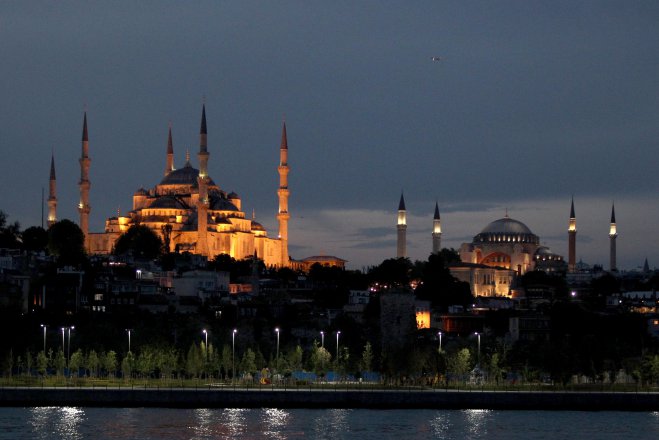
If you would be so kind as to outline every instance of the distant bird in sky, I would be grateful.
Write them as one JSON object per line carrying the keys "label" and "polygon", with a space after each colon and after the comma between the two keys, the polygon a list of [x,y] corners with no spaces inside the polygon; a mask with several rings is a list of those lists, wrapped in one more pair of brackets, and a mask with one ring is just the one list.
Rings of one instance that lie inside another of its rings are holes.
{"label": "distant bird in sky", "polygon": [[440,61],[441,59],[441,57],[437,56],[432,56],[431,59],[433,61]]}

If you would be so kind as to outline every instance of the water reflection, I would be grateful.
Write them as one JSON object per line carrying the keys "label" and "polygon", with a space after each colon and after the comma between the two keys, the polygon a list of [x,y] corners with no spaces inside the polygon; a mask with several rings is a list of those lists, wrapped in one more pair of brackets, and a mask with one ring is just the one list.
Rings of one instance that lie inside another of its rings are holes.
{"label": "water reflection", "polygon": [[245,419],[248,410],[242,409],[238,409],[235,408],[231,409],[227,409],[223,411],[223,417],[226,421],[227,434],[231,437],[235,437],[245,432],[246,428]]}
{"label": "water reflection", "polygon": [[430,421],[430,425],[433,432],[433,436],[437,438],[449,438],[449,434],[451,427],[451,420],[450,413],[444,411],[439,413]]}
{"label": "water reflection", "polygon": [[288,427],[288,420],[290,416],[289,412],[281,409],[269,408],[271,409],[265,409],[263,415],[264,427],[263,432],[266,437],[276,439],[283,439],[287,437],[285,433]]}
{"label": "water reflection", "polygon": [[466,427],[470,438],[487,438],[487,423],[491,414],[491,410],[477,409],[463,410],[466,417]]}
{"label": "water reflection", "polygon": [[334,439],[346,434],[350,429],[347,420],[351,410],[341,409],[330,409],[316,412],[317,416],[313,419],[313,433],[312,437],[316,439]]}

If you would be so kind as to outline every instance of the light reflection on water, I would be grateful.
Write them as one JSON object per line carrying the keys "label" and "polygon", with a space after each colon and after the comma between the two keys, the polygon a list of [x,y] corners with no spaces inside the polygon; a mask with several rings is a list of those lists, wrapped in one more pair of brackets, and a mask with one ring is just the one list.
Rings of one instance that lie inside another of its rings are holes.
{"label": "light reflection on water", "polygon": [[441,439],[546,439],[551,438],[574,439],[596,438],[601,439],[659,439],[659,411],[651,412],[501,411],[476,410],[450,411],[435,410],[293,409],[193,409],[44,407],[40,408],[0,408],[0,440],[43,440],[74,439],[153,440],[158,439],[187,440],[224,439],[298,439],[305,438],[335,440],[350,439],[399,440],[436,438]]}

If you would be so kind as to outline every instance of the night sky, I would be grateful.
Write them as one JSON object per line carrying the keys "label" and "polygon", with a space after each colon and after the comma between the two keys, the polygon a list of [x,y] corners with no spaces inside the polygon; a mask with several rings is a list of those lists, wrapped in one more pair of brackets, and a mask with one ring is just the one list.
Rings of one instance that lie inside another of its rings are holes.
{"label": "night sky", "polygon": [[2,197],[0,208],[24,227],[41,224],[41,190],[47,190],[51,150],[55,153],[60,218],[77,219],[80,144],[83,110],[88,109],[91,167],[91,231],[101,232],[106,218],[132,208],[132,194],[140,187],[152,188],[163,176],[168,123],[172,124],[176,167],[182,167],[189,148],[195,168],[201,107],[206,101],[211,177],[222,189],[240,194],[245,212],[265,225],[272,237],[276,235],[279,140],[284,117],[288,129],[290,176],[290,254],[295,258],[325,254],[348,259],[350,268],[361,268],[395,256],[396,214],[400,192],[404,191],[408,214],[408,251],[412,259],[428,258],[435,201],[440,203],[444,247],[457,247],[506,213],[528,225],[551,250],[566,256],[570,198],[574,196],[577,219],[577,260],[608,266],[608,232],[611,204],[615,202],[618,231],[618,267],[636,269],[647,257],[652,268],[659,264],[659,1],[434,1],[280,1],[0,2],[0,136]]}

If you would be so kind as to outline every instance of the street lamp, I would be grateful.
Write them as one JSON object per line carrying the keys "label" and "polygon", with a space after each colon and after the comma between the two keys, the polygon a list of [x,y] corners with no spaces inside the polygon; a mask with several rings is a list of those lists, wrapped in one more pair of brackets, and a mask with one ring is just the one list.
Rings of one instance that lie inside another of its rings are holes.
{"label": "street lamp", "polygon": [[325,333],[324,331],[320,331],[321,339],[321,347],[325,348],[324,347],[324,341]]}
{"label": "street lamp", "polygon": [[341,331],[337,331],[336,334],[336,360],[338,363],[339,357],[339,338]]}
{"label": "street lamp", "polygon": [[75,329],[75,327],[74,326],[70,326],[69,328],[68,326],[68,338],[67,357],[67,367],[70,361],[70,348],[71,330]]}
{"label": "street lamp", "polygon": [[206,329],[203,329],[202,332],[205,336],[205,342],[206,358],[206,362],[208,362],[208,333]]}
{"label": "street lamp", "polygon": [[277,326],[275,329],[275,330],[277,337],[277,343],[276,360],[276,364],[277,374],[279,371],[279,352],[280,334],[280,330]]}
{"label": "street lamp", "polygon": [[46,335],[47,325],[43,324],[41,324],[41,326],[43,329],[43,349],[44,355],[46,352]]}
{"label": "street lamp", "polygon": [[65,327],[63,327],[61,328],[62,336],[62,351],[64,354],[65,348]]}
{"label": "street lamp", "polygon": [[232,336],[232,384],[235,380],[235,336],[237,332],[237,329],[233,329]]}
{"label": "street lamp", "polygon": [[475,335],[477,335],[478,341],[478,348],[477,355],[478,365],[480,368],[480,356],[481,338],[481,333],[477,332],[475,332]]}
{"label": "street lamp", "polygon": [[131,351],[131,335],[132,329],[126,329],[126,331],[128,335],[128,353],[132,352]]}
{"label": "street lamp", "polygon": [[443,352],[442,351],[442,331],[438,332],[439,346],[439,353]]}

